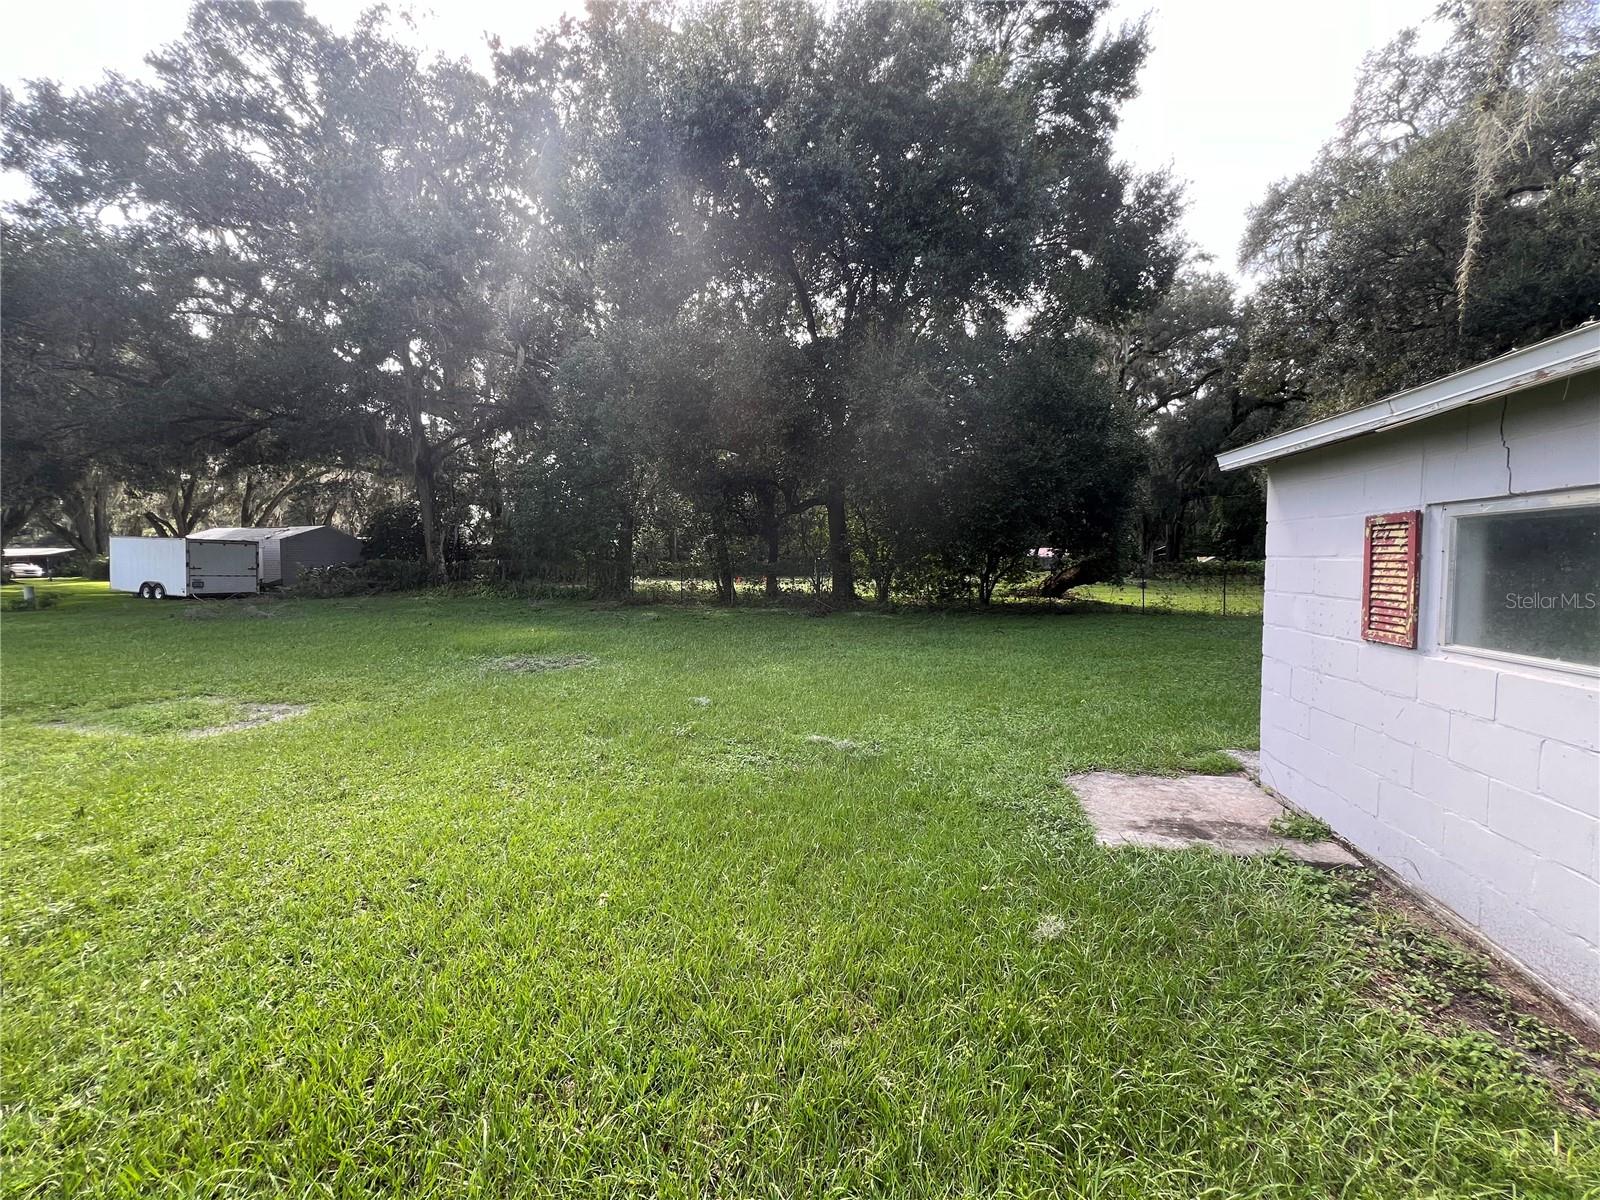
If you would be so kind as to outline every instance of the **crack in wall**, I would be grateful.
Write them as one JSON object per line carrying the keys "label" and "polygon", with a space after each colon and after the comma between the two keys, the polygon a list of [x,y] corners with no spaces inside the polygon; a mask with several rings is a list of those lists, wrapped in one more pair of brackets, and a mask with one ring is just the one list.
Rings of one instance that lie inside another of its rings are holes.
{"label": "crack in wall", "polygon": [[1508,494],[1514,493],[1513,480],[1513,470],[1511,460],[1511,449],[1505,435],[1505,423],[1510,399],[1509,395],[1502,399],[1502,409],[1499,421],[1499,435],[1505,454],[1507,480],[1506,485],[1506,490]]}

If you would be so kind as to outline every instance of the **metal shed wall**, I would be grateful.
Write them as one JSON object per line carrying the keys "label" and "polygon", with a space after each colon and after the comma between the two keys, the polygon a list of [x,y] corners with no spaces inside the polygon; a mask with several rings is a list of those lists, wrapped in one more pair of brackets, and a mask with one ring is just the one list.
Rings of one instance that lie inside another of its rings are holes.
{"label": "metal shed wall", "polygon": [[323,526],[297,530],[274,540],[279,557],[279,576],[284,585],[293,584],[302,567],[322,567],[352,563],[360,560],[364,546],[358,538],[330,526]]}

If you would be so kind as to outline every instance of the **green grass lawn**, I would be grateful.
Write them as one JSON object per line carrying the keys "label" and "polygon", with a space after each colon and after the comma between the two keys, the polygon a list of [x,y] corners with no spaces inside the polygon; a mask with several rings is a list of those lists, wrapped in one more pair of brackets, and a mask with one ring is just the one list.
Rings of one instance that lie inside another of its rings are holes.
{"label": "green grass lawn", "polygon": [[[1429,1027],[1370,999],[1368,944],[1328,878],[1288,863],[1095,847],[1060,777],[1074,768],[1172,770],[1255,739],[1259,624],[1197,616],[848,614],[624,608],[417,596],[347,601],[145,602],[61,583],[62,604],[4,618],[3,1189],[13,1196],[1298,1196],[1577,1195],[1600,1180],[1600,1136],[1485,1038]],[[186,735],[267,702],[310,706],[288,720],[197,741]]]}

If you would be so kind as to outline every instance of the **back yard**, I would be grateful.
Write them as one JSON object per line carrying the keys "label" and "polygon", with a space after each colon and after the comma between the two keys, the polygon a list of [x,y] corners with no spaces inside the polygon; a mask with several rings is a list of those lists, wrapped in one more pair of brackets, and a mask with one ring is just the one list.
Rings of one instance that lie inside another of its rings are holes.
{"label": "back yard", "polygon": [[493,1195],[1577,1195],[1600,1178],[1600,1140],[1580,1073],[1550,1085],[1503,1045],[1441,1019],[1403,931],[1386,930],[1343,881],[1281,861],[1097,848],[1061,778],[1077,768],[1175,771],[1255,741],[1259,623],[1194,615],[874,615],[580,606],[444,597],[148,604],[81,585],[59,606],[4,619],[4,1187],[10,1195],[292,1194]]}

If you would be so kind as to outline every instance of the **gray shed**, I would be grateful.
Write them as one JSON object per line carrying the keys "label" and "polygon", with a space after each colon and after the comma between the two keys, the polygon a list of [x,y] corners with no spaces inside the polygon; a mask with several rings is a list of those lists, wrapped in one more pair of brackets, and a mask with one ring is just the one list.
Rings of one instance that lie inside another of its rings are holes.
{"label": "gray shed", "polygon": [[319,567],[354,563],[362,557],[363,546],[359,539],[328,524],[284,527],[230,527],[216,528],[190,534],[193,539],[229,541],[256,541],[260,547],[260,580],[262,585],[294,583],[302,567]]}

